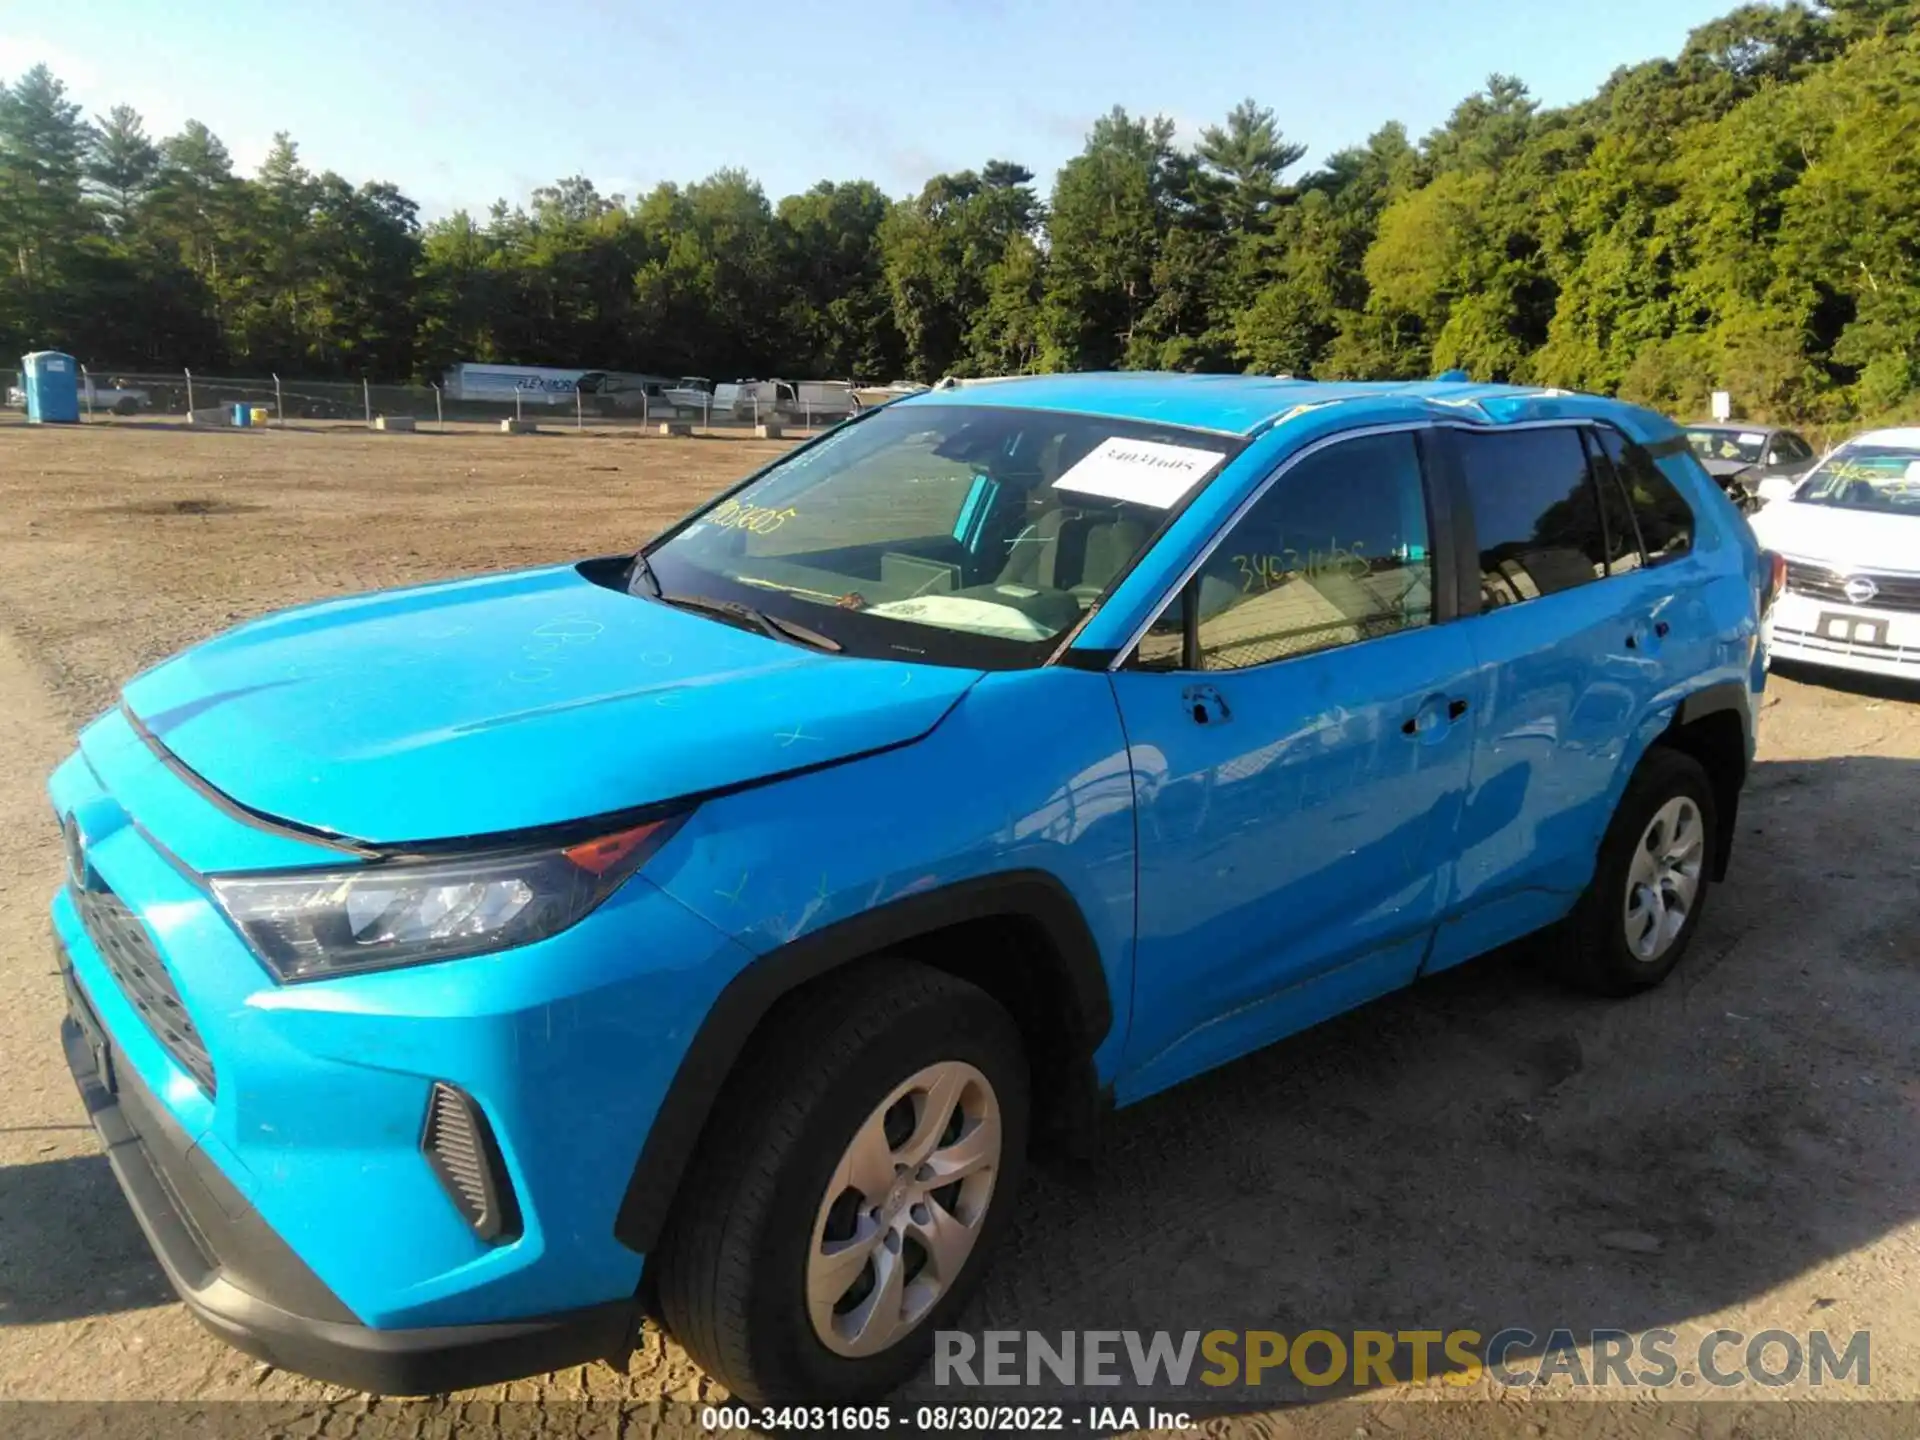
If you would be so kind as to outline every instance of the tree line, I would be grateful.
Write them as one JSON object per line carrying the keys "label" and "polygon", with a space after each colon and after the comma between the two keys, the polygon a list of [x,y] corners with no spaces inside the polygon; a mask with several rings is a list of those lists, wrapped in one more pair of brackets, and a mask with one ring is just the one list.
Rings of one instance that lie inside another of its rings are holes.
{"label": "tree line", "polygon": [[44,66],[0,88],[0,354],[61,347],[98,367],[424,379],[463,359],[574,365],[673,374],[894,378],[1099,368],[1247,371],[1327,378],[1404,378],[1460,367],[1475,377],[1603,391],[1688,414],[1724,387],[1755,415],[1831,423],[1920,405],[1920,0],[1832,0],[1825,4],[1745,5],[1693,32],[1680,56],[1619,69],[1590,99],[1543,109],[1519,79],[1497,74],[1419,141],[1396,122],[1309,168],[1272,109],[1250,99],[1185,146],[1168,119],[1109,112],[1043,195],[1031,170],[1005,159],[928,180],[918,194],[894,201],[869,181],[826,182],[775,202],[738,169],[627,200],[574,176],[478,217],[463,211],[421,226],[416,205],[394,185],[311,173],[285,133],[250,177],[202,123],[156,140],[130,107],[88,119]]}

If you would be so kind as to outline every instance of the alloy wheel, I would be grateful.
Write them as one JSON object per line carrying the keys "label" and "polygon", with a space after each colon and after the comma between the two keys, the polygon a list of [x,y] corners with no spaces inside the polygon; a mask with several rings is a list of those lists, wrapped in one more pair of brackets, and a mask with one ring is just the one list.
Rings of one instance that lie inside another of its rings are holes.
{"label": "alloy wheel", "polygon": [[948,1060],[928,1066],[898,1085],[855,1131],[819,1203],[806,1265],[806,1300],[816,1336],[831,1351],[851,1359],[880,1353],[913,1330],[957,1280],[979,1238],[1001,1162],[1002,1128],[999,1103],[986,1076],[969,1063]]}
{"label": "alloy wheel", "polygon": [[1624,908],[1626,941],[1631,952],[1644,963],[1659,960],[1680,936],[1694,908],[1703,875],[1705,824],[1699,807],[1693,799],[1684,795],[1671,798],[1654,813],[1637,845],[1629,867]]}

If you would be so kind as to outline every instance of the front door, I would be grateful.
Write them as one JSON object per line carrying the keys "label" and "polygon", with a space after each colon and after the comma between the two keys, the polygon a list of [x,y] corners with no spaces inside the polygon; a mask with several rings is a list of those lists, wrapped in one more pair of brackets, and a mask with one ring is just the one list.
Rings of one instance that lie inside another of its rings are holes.
{"label": "front door", "polygon": [[1464,704],[1473,657],[1445,599],[1450,575],[1436,575],[1429,497],[1414,431],[1400,431],[1335,441],[1289,465],[1231,527],[1114,680],[1135,778],[1139,857],[1135,998],[1120,1099],[1133,1100],[1408,982],[1418,971],[1448,888],[1451,851],[1469,766],[1474,718]]}

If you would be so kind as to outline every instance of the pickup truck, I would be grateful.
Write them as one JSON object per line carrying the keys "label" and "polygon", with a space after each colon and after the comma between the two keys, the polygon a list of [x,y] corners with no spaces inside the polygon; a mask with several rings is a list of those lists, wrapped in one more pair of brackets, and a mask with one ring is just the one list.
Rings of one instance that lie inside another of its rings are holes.
{"label": "pickup truck", "polygon": [[[80,401],[83,410],[95,412],[104,410],[116,415],[129,416],[152,407],[149,391],[141,389],[97,384],[90,379],[84,379],[81,385]],[[25,390],[17,384],[8,388],[6,403],[9,408],[24,409],[26,404]]]}

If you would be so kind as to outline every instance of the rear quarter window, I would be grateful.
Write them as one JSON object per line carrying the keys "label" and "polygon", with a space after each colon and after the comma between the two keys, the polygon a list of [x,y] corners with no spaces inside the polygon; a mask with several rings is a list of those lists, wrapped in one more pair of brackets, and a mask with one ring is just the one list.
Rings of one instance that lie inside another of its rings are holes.
{"label": "rear quarter window", "polygon": [[1628,492],[1649,564],[1657,564],[1689,553],[1693,548],[1696,525],[1694,512],[1684,496],[1643,448],[1608,426],[1599,427],[1602,444]]}

